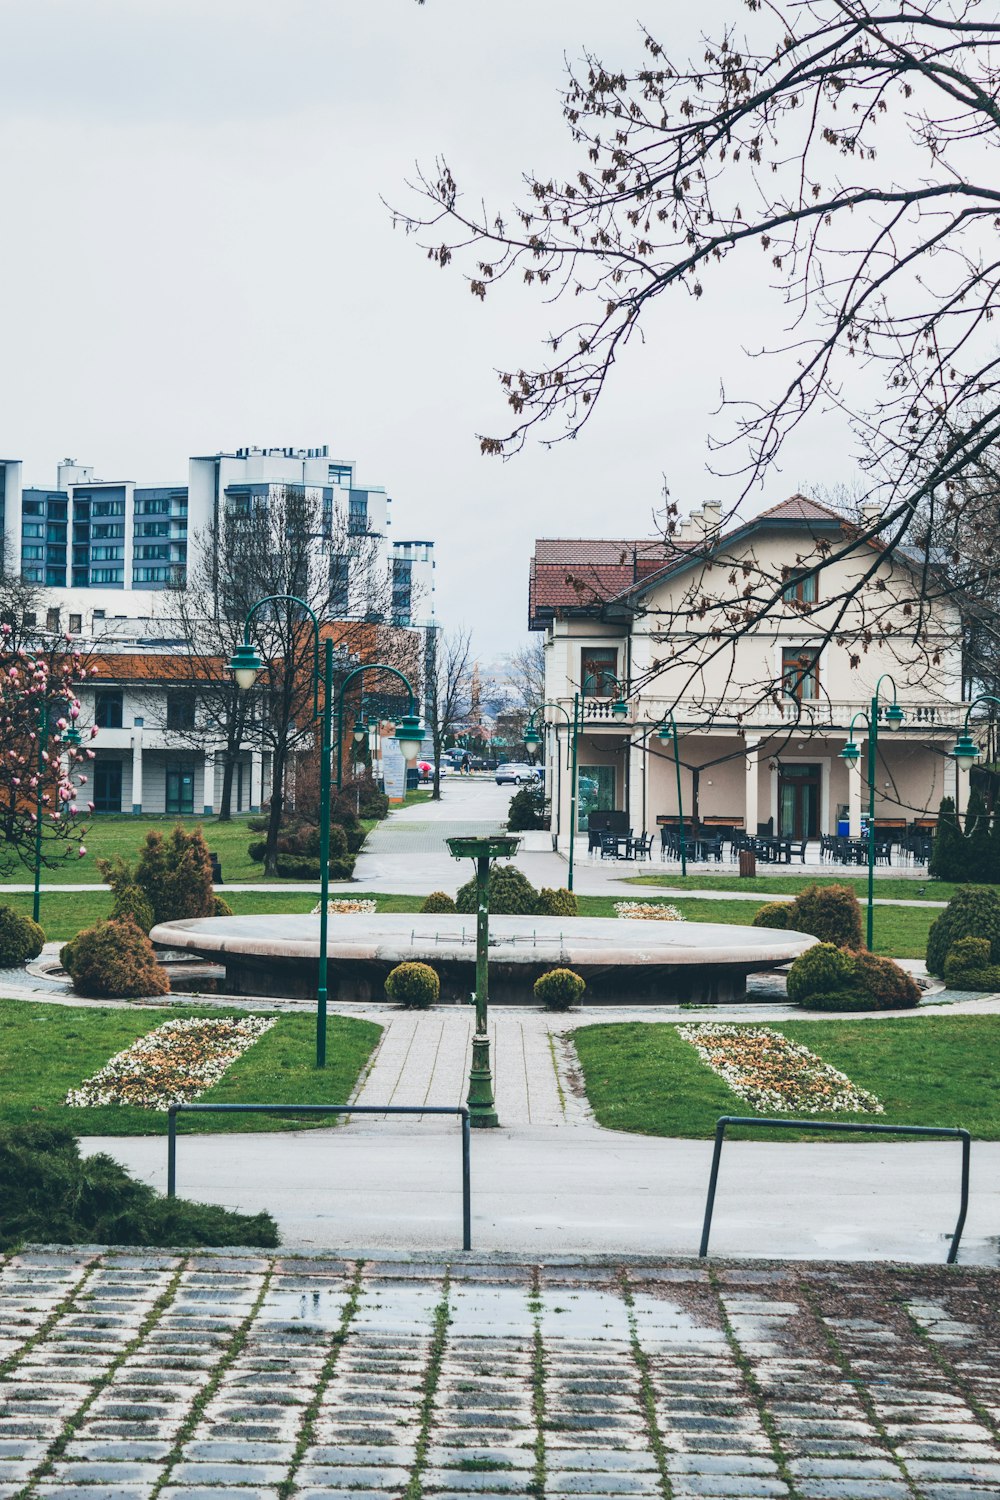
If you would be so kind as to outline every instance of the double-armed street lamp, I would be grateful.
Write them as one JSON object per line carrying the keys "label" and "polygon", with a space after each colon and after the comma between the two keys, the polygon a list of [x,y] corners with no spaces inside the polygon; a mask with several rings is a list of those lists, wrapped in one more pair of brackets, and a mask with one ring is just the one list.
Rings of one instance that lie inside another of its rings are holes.
{"label": "double-armed street lamp", "polygon": [[854,725],[860,718],[868,725],[867,766],[869,793],[869,807],[867,837],[868,875],[867,941],[868,950],[873,949],[874,915],[874,875],[876,846],[875,837],[875,796],[879,711],[879,696],[882,683],[887,680],[892,686],[893,700],[885,712],[885,722],[891,730],[896,730],[905,721],[905,715],[897,700],[897,687],[891,675],[883,674],[876,683],[869,710],[862,710],[854,715],[849,726],[848,740],[839,755],[850,768],[860,763],[860,749],[854,739]]}
{"label": "double-armed street lamp", "polygon": [[962,732],[953,748],[949,753],[955,761],[957,768],[961,771],[970,771],[980,756],[980,751],[970,735],[970,720],[973,709],[981,703],[990,703],[1000,708],[1000,698],[992,695],[984,694],[974,699],[968,706],[966,713]]}
{"label": "double-armed street lamp", "polygon": [[[252,688],[265,664],[250,640],[250,623],[256,613],[270,604],[285,603],[297,605],[310,617],[313,633],[313,664],[312,668],[313,720],[321,723],[320,793],[320,872],[321,888],[316,1031],[316,1064],[317,1068],[326,1066],[328,972],[329,862],[332,738],[335,701],[336,711],[338,755],[337,786],[341,786],[344,690],[348,682],[362,671],[387,671],[401,678],[410,694],[410,712],[401,722],[400,749],[406,761],[415,760],[423,737],[422,727],[415,713],[415,697],[411,684],[396,668],[380,663],[368,664],[366,668],[355,668],[345,679],[335,700],[333,688],[333,640],[328,636],[324,642],[322,675],[320,667],[320,625],[314,610],[298,596],[274,595],[263,598],[253,605],[245,619],[243,643],[236,648],[228,665],[234,675],[238,688],[245,691]],[[321,674],[323,682],[322,706],[320,698]]]}

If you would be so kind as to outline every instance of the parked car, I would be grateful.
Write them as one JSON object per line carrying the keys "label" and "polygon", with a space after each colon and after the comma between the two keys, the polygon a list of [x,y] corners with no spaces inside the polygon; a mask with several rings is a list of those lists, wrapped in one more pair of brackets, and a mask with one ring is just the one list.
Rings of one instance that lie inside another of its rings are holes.
{"label": "parked car", "polygon": [[537,780],[536,768],[529,764],[513,762],[501,764],[496,768],[495,777],[497,785],[508,783],[519,785],[523,782],[528,782]]}

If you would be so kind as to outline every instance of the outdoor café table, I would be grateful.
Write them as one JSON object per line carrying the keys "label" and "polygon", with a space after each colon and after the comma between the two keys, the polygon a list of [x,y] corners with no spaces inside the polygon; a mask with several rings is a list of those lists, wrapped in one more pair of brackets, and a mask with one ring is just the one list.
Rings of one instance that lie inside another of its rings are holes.
{"label": "outdoor caf\u00e9 table", "polygon": [[763,836],[755,840],[758,852],[765,861],[776,863],[791,863],[793,839],[789,838]]}

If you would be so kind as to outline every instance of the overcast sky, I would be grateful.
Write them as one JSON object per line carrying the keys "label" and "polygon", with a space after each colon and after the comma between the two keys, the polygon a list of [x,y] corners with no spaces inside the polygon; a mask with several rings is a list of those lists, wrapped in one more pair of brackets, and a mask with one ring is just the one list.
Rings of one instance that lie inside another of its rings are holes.
{"label": "overcast sky", "polygon": [[[740,351],[775,335],[767,285],[720,278],[716,292],[695,306],[675,297],[626,357],[585,436],[547,451],[537,445],[509,463],[480,457],[475,433],[505,431],[509,422],[494,370],[538,361],[540,338],[560,319],[517,286],[480,306],[457,271],[441,272],[393,225],[380,197],[403,204],[414,164],[446,155],[460,183],[503,210],[517,197],[522,171],[566,170],[575,160],[559,110],[564,59],[590,47],[622,66],[640,58],[640,17],[682,51],[698,37],[668,0],[427,0],[120,0],[0,0],[0,455],[26,460],[26,483],[50,484],[64,454],[94,465],[100,477],[184,483],[187,456],[245,445],[331,445],[331,453],[357,459],[361,483],[384,484],[393,496],[394,537],[437,542],[437,615],[444,626],[469,625],[486,660],[524,640],[528,559],[536,535],[646,535],[665,477],[685,510],[728,491],[706,471],[706,437],[723,378],[729,390],[752,390],[761,373]],[[804,482],[850,479],[842,429],[835,423],[792,452],[760,504],[776,502]],[[698,21],[747,13],[735,0],[704,0]]]}

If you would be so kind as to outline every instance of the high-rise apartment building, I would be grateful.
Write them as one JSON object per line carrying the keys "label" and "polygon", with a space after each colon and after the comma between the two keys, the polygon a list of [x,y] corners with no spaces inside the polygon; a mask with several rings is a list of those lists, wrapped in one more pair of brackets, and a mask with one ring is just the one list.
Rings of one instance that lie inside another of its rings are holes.
{"label": "high-rise apartment building", "polygon": [[391,624],[430,627],[434,613],[433,542],[389,541],[391,501],[384,488],[359,485],[353,461],[331,458],[327,445],[314,448],[247,448],[188,459],[188,484],[140,486],[131,480],[97,480],[92,468],[68,459],[58,466],[55,488],[24,487],[22,462],[0,459],[0,522],[4,565],[44,591],[49,621],[76,634],[102,634],[102,622],[166,619],[172,587],[182,586],[198,551],[224,535],[226,522],[282,489],[303,489],[342,520],[317,539],[318,562],[330,572],[338,614],[348,618],[366,611],[355,570],[350,567],[351,538],[362,539],[375,567],[388,572],[391,585]]}

